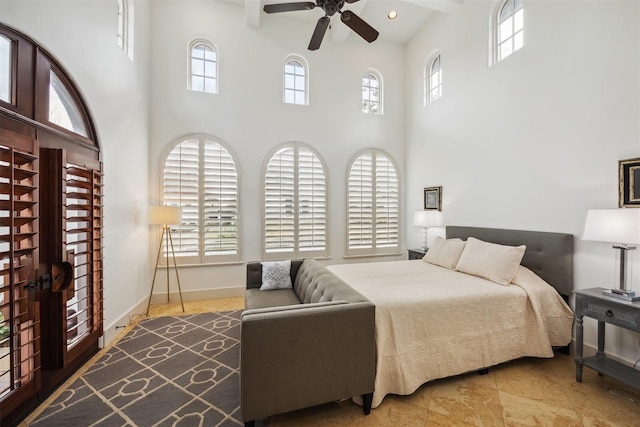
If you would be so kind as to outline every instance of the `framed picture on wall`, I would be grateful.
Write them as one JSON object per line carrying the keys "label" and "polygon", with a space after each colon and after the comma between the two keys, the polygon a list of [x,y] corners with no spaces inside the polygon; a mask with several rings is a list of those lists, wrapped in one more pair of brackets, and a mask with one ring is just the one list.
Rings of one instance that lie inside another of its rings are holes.
{"label": "framed picture on wall", "polygon": [[619,160],[619,207],[636,207],[640,208],[640,158],[634,158],[636,159]]}
{"label": "framed picture on wall", "polygon": [[434,210],[441,211],[442,186],[436,187],[430,187],[424,188],[424,210]]}

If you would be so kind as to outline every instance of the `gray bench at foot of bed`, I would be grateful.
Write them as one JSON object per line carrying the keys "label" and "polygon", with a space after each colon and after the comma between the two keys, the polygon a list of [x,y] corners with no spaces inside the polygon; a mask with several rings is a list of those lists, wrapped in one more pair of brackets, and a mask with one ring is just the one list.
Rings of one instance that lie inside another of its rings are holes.
{"label": "gray bench at foot of bed", "polygon": [[314,260],[293,260],[291,268],[293,289],[265,291],[259,290],[262,280],[262,266],[259,262],[247,264],[247,289],[241,323],[240,374],[241,390],[241,416],[246,425],[253,425],[254,420],[265,418],[269,416],[355,396],[362,395],[365,415],[370,412],[375,379],[375,308],[372,303]]}

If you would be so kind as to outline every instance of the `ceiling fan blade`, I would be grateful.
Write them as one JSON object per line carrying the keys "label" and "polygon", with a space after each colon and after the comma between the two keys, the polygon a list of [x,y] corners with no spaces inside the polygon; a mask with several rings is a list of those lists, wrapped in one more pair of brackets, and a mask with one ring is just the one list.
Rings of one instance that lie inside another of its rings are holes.
{"label": "ceiling fan blade", "polygon": [[341,13],[341,18],[342,22],[343,22],[355,32],[368,42],[370,43],[376,40],[379,34],[376,30],[363,20],[351,11],[347,10]]}
{"label": "ceiling fan blade", "polygon": [[295,2],[293,3],[289,3],[269,4],[265,5],[263,9],[265,13],[276,13],[293,11],[306,10],[310,10],[315,8],[316,4],[312,2]]}
{"label": "ceiling fan blade", "polygon": [[308,47],[308,50],[316,50],[321,46],[322,41],[330,22],[330,18],[326,16],[319,18],[316,26]]}

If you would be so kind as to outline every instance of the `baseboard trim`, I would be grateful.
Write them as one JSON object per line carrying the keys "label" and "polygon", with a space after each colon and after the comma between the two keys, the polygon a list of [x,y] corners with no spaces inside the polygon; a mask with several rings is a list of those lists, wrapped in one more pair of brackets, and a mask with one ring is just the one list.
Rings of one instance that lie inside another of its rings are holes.
{"label": "baseboard trim", "polygon": [[[146,313],[148,301],[148,297],[144,297],[142,300],[117,319],[109,324],[104,326],[103,334],[99,342],[100,348],[103,348],[119,335],[121,331],[131,323],[138,317]],[[245,287],[230,287],[228,288],[220,288],[201,290],[183,291],[182,294],[183,301],[197,301],[209,299],[215,299],[241,297],[245,294]],[[167,303],[167,293],[158,293],[152,295],[151,302],[153,304]],[[169,294],[169,301],[173,303],[180,303],[180,296],[177,291],[171,291]]]}
{"label": "baseboard trim", "polygon": [[[605,348],[605,353],[607,358],[613,360],[630,367],[634,367],[635,360],[628,360],[621,357],[613,353],[609,352],[608,353]],[[584,343],[583,348],[583,357],[589,357],[595,355],[597,352],[597,347]],[[575,338],[571,342],[571,356],[575,357],[575,351],[576,347]],[[638,369],[637,365],[635,369]]]}
{"label": "baseboard trim", "polygon": [[103,334],[99,342],[99,347],[103,348],[113,341],[113,340],[143,312],[146,311],[147,298],[144,298],[117,319],[109,324],[103,326]]}
{"label": "baseboard trim", "polygon": [[[182,296],[183,301],[197,301],[209,299],[231,298],[244,296],[246,288],[242,287],[231,287],[227,288],[203,289],[199,290],[183,291]],[[167,303],[167,292],[154,293],[151,299],[151,303],[154,304]],[[175,290],[171,290],[168,296],[168,300],[173,303],[180,302],[180,294]]]}

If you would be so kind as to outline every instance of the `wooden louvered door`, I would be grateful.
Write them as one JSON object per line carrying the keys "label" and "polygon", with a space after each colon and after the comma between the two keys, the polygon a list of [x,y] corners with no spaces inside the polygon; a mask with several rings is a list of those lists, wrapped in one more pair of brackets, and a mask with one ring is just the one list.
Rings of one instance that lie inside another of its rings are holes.
{"label": "wooden louvered door", "polygon": [[38,216],[39,212],[38,193],[38,170],[37,143],[34,139],[5,130],[0,128],[0,335],[0,413],[7,414],[28,403],[40,388],[40,351],[39,332],[40,326],[38,304],[35,300],[36,292],[36,273],[35,268],[38,264]]}
{"label": "wooden louvered door", "polygon": [[79,90],[60,64],[48,53],[27,36],[0,23],[0,58],[2,81],[0,92],[0,427],[12,426],[95,352],[102,332],[102,184],[99,143],[91,117]]}
{"label": "wooden louvered door", "polygon": [[43,352],[43,389],[51,388],[73,371],[97,350],[103,327],[103,228],[102,179],[101,166],[99,162],[62,149],[41,149],[41,170],[43,194],[41,200],[42,208],[52,213],[41,225],[41,235],[48,244],[42,247],[40,257],[40,268],[51,276],[50,286],[40,291]]}

